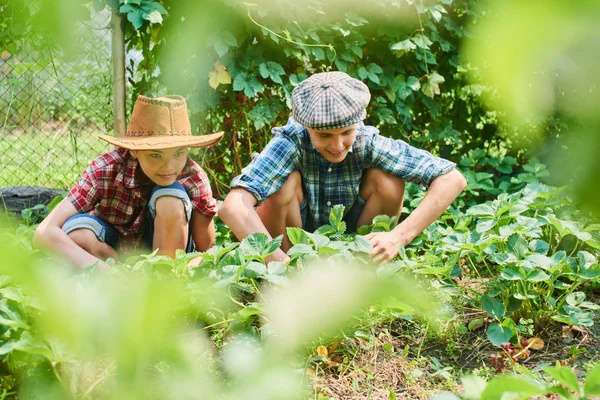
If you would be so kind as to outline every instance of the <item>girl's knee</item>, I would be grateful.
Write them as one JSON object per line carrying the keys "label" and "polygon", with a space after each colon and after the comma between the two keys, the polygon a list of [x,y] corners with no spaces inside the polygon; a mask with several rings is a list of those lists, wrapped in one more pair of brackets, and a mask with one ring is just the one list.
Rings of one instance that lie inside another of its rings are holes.
{"label": "girl's knee", "polygon": [[95,234],[92,230],[83,228],[82,229],[78,229],[71,231],[68,235],[78,246],[87,251],[90,252],[95,248],[95,242],[99,242],[99,241]]}
{"label": "girl's knee", "polygon": [[156,217],[169,221],[176,222],[187,221],[186,211],[183,202],[180,198],[169,196],[161,196],[156,201]]}
{"label": "girl's knee", "polygon": [[106,258],[115,256],[115,251],[108,244],[104,243],[98,239],[93,231],[85,228],[82,228],[71,231],[68,235],[79,247],[96,257],[105,260]]}

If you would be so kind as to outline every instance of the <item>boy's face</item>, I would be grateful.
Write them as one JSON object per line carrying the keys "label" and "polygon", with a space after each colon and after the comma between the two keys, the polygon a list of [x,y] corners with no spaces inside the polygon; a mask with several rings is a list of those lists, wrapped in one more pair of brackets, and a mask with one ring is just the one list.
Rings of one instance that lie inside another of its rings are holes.
{"label": "boy's face", "polygon": [[332,163],[338,163],[344,160],[356,139],[357,128],[358,124],[354,124],[345,127],[328,130],[317,130],[307,127],[312,143],[316,150],[328,161]]}
{"label": "boy's face", "polygon": [[188,151],[187,147],[180,148],[156,150],[137,150],[139,151],[130,150],[130,153],[133,157],[138,159],[140,167],[146,176],[156,184],[162,186],[168,186],[175,182],[176,178],[181,172],[186,164]]}

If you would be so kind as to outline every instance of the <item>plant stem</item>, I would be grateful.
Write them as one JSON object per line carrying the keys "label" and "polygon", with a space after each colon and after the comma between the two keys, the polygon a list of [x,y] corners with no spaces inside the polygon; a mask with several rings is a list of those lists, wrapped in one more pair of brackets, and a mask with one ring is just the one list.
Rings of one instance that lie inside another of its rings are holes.
{"label": "plant stem", "polygon": [[334,54],[333,58],[330,65],[331,66],[337,57],[337,53],[333,45],[329,44],[326,45],[322,44],[310,44],[294,41],[290,36],[286,37],[279,34],[270,29],[254,20],[250,13],[250,9],[248,6],[247,14],[251,21],[256,25],[279,38],[280,38],[290,43],[295,44],[300,46],[311,47],[324,47],[330,49]]}
{"label": "plant stem", "polygon": [[579,246],[580,242],[580,241],[577,237],[576,243],[573,249],[569,255],[569,257],[572,257],[575,252]]}
{"label": "plant stem", "polygon": [[211,328],[222,324],[231,322],[235,319],[226,319],[228,320],[223,320],[210,325],[208,325],[204,327],[197,331],[194,331],[194,333],[197,333]]}
{"label": "plant stem", "polygon": [[493,275],[490,268],[488,264],[486,263],[485,258],[483,255],[483,252],[479,253],[477,253],[485,266],[491,278]]}
{"label": "plant stem", "polygon": [[565,302],[568,296],[569,295],[575,291],[575,289],[583,283],[583,281],[580,281],[576,283],[574,282],[567,292],[566,292],[561,296],[561,300],[560,301],[557,305],[557,309],[558,311],[561,309]]}
{"label": "plant stem", "polygon": [[482,278],[477,268],[473,262],[469,255],[467,255],[467,259],[468,259],[472,267],[476,273],[479,278],[482,279]]}

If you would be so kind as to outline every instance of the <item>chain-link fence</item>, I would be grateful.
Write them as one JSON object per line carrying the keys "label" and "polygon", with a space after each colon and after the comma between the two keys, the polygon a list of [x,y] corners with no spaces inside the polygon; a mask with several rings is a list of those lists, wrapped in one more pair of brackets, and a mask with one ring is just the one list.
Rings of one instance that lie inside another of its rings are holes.
{"label": "chain-link fence", "polygon": [[106,10],[94,15],[91,20],[79,24],[79,34],[73,38],[77,50],[75,59],[68,59],[57,44],[53,43],[34,26],[27,26],[27,33],[18,45],[15,54],[3,53],[0,59],[0,161],[0,188],[28,185],[67,189],[74,184],[92,159],[112,147],[97,138],[98,133],[112,132],[112,85],[110,12]]}

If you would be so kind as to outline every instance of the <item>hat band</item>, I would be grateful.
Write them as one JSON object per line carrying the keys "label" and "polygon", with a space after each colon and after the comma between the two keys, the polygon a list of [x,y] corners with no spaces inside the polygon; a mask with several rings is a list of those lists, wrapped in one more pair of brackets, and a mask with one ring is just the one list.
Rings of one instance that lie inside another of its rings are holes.
{"label": "hat band", "polygon": [[192,136],[190,132],[183,131],[181,132],[175,132],[177,131],[169,132],[150,132],[138,131],[136,132],[132,131],[128,131],[126,135],[126,137],[139,137],[166,136]]}
{"label": "hat band", "polygon": [[318,123],[307,121],[303,121],[302,117],[298,118],[294,115],[294,119],[301,124],[308,127],[312,129],[327,130],[342,128],[363,121],[366,117],[366,110],[362,109],[359,113],[352,115],[347,118],[342,120],[332,121],[326,121]]}

